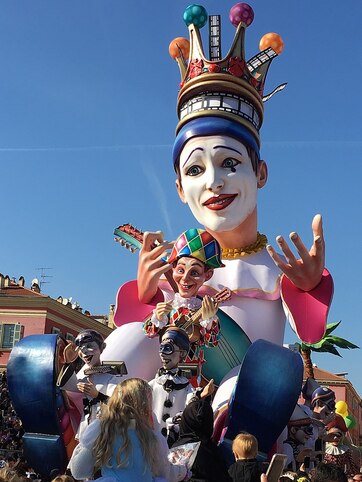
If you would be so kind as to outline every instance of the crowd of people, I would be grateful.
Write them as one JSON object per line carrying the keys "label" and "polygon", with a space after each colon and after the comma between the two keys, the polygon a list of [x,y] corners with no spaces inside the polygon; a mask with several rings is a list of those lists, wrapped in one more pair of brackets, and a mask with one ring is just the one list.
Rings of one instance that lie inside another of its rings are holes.
{"label": "crowd of people", "polygon": [[[202,389],[194,388],[180,366],[187,358],[190,348],[189,335],[181,328],[172,325],[165,327],[160,340],[159,352],[162,366],[154,379],[148,382],[140,378],[123,379],[110,373],[102,373],[99,381],[100,355],[105,344],[100,334],[89,329],[79,333],[74,343],[68,346],[69,363],[65,363],[64,377],[69,381],[75,375],[73,390],[80,391],[89,403],[84,404],[85,416],[76,437],[78,442],[66,470],[55,469],[43,479],[32,470],[18,452],[10,451],[1,463],[0,482],[23,482],[25,478],[39,479],[43,482],[71,482],[75,480],[99,479],[105,482],[125,481],[130,482],[177,482],[183,480],[194,482],[254,482],[265,481],[265,475],[268,471],[268,462],[261,462],[258,441],[251,433],[242,432],[235,437],[228,455],[233,457],[233,464],[225,451],[225,444],[222,448],[213,437],[214,427],[214,415],[211,403],[214,388],[212,380]],[[319,386],[311,393],[309,410],[304,406],[297,405],[288,424],[288,432],[284,441],[285,472],[277,474],[282,482],[308,482],[338,481],[362,482],[362,474],[359,467],[354,463],[348,446],[341,445],[346,428],[341,423],[341,417],[335,413],[335,394],[329,389]],[[3,420],[12,426],[4,430],[21,443],[21,423],[16,417],[9,398],[6,383],[6,375],[2,374],[1,396]],[[322,450],[323,456],[318,459],[313,456],[316,452],[306,445],[307,440],[316,442],[322,438],[318,435],[313,439],[313,420],[319,420],[317,434],[324,433],[325,440],[329,441]],[[84,362],[83,368],[78,372],[72,371],[78,358]],[[93,418],[88,416],[89,405],[96,408]],[[269,474],[269,482],[276,482],[275,474],[272,470]],[[68,384],[59,383],[63,390],[73,388]],[[106,392],[104,387],[110,388],[110,379],[115,382],[110,390]],[[342,465],[338,453],[344,457]],[[333,450],[328,450],[328,443]]]}
{"label": "crowd of people", "polygon": [[[228,468],[220,448],[212,441],[213,429],[213,414],[210,395],[203,398],[197,393],[190,399],[179,418],[178,438],[169,449],[166,437],[162,435],[161,431],[154,428],[153,420],[152,389],[148,382],[138,378],[129,378],[118,384],[106,404],[102,405],[101,414],[87,426],[82,433],[65,474],[52,472],[46,481],[55,482],[73,482],[77,480],[97,479],[106,481],[149,482],[174,482],[184,480],[194,482],[277,482],[263,474],[268,473],[268,464],[258,459],[258,441],[252,434],[241,433],[233,440],[232,451],[235,461]],[[310,471],[305,459],[296,471],[285,470],[279,477],[280,482],[362,482],[362,473],[358,472],[348,478],[345,470],[334,463],[320,463]],[[24,460],[11,457],[5,462],[0,470],[0,482],[26,482],[28,478],[37,479],[36,474],[29,473]]]}
{"label": "crowd of people", "polygon": [[22,449],[22,439],[23,431],[21,423],[14,410],[10,399],[7,384],[6,372],[0,373],[0,425],[1,429],[0,440],[0,454],[6,455],[10,455],[15,452],[20,452]]}

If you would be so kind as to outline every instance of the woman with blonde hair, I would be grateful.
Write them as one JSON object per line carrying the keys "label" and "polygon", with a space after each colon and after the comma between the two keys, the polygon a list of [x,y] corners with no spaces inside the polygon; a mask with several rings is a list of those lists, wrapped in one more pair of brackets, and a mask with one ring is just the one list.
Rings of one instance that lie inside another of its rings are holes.
{"label": "woman with blonde hair", "polygon": [[92,477],[95,470],[100,469],[103,477],[111,477],[115,480],[131,482],[150,482],[157,477],[163,478],[171,482],[182,480],[186,474],[186,467],[171,465],[167,458],[168,449],[167,444],[163,436],[153,430],[152,411],[152,390],[146,381],[136,378],[130,378],[117,385],[106,406],[102,411],[101,418],[91,423],[81,436],[79,445],[75,449],[69,465],[74,479],[84,479]]}

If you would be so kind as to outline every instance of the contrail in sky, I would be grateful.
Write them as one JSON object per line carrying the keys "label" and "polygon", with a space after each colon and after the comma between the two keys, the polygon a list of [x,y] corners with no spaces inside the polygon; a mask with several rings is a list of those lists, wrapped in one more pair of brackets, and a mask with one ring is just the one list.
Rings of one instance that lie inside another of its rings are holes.
{"label": "contrail in sky", "polygon": [[96,146],[64,147],[4,147],[0,147],[0,152],[68,152],[91,151],[115,151],[128,149],[153,148],[172,148],[172,144],[167,145],[163,145],[124,145],[102,146]]}
{"label": "contrail in sky", "polygon": [[[154,144],[150,145],[118,145],[104,146],[54,147],[0,147],[0,152],[65,152],[98,151],[114,151],[130,149],[136,149],[163,148],[172,148],[172,144]],[[267,141],[263,142],[263,146],[284,147],[288,147],[327,146],[354,147],[362,147],[362,141],[353,141],[349,140],[341,141],[312,141],[304,140],[302,141]]]}
{"label": "contrail in sky", "polygon": [[166,226],[169,233],[173,233],[171,224],[171,220],[168,209],[169,207],[162,183],[160,181],[154,170],[152,163],[147,163],[141,159],[141,163],[142,169],[146,177],[148,178],[149,184],[152,188],[152,196],[157,199],[160,206]]}

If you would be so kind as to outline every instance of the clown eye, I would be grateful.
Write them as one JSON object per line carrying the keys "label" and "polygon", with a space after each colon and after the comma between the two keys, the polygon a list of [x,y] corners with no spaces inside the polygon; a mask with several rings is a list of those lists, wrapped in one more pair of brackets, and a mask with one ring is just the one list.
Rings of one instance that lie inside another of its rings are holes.
{"label": "clown eye", "polygon": [[233,158],[225,158],[222,164],[223,169],[224,168],[231,169],[232,172],[235,172],[235,167],[240,164],[240,162]]}
{"label": "clown eye", "polygon": [[196,176],[202,172],[202,168],[200,166],[196,165],[193,166],[192,166],[186,171],[186,175],[191,176]]}

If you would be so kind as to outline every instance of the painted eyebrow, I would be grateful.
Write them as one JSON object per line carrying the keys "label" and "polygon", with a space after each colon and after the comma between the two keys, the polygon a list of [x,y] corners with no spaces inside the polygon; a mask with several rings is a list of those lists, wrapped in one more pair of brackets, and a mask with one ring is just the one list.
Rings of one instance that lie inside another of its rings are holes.
{"label": "painted eyebrow", "polygon": [[233,148],[228,146],[221,145],[217,145],[212,148],[214,149],[221,148],[230,150],[237,153],[242,157],[243,157],[243,154],[236,149]]}
{"label": "painted eyebrow", "polygon": [[204,151],[204,149],[200,147],[196,147],[196,148],[192,150],[184,163],[182,167],[186,166],[185,165],[188,161],[192,154],[196,151],[201,150],[199,151]]}

